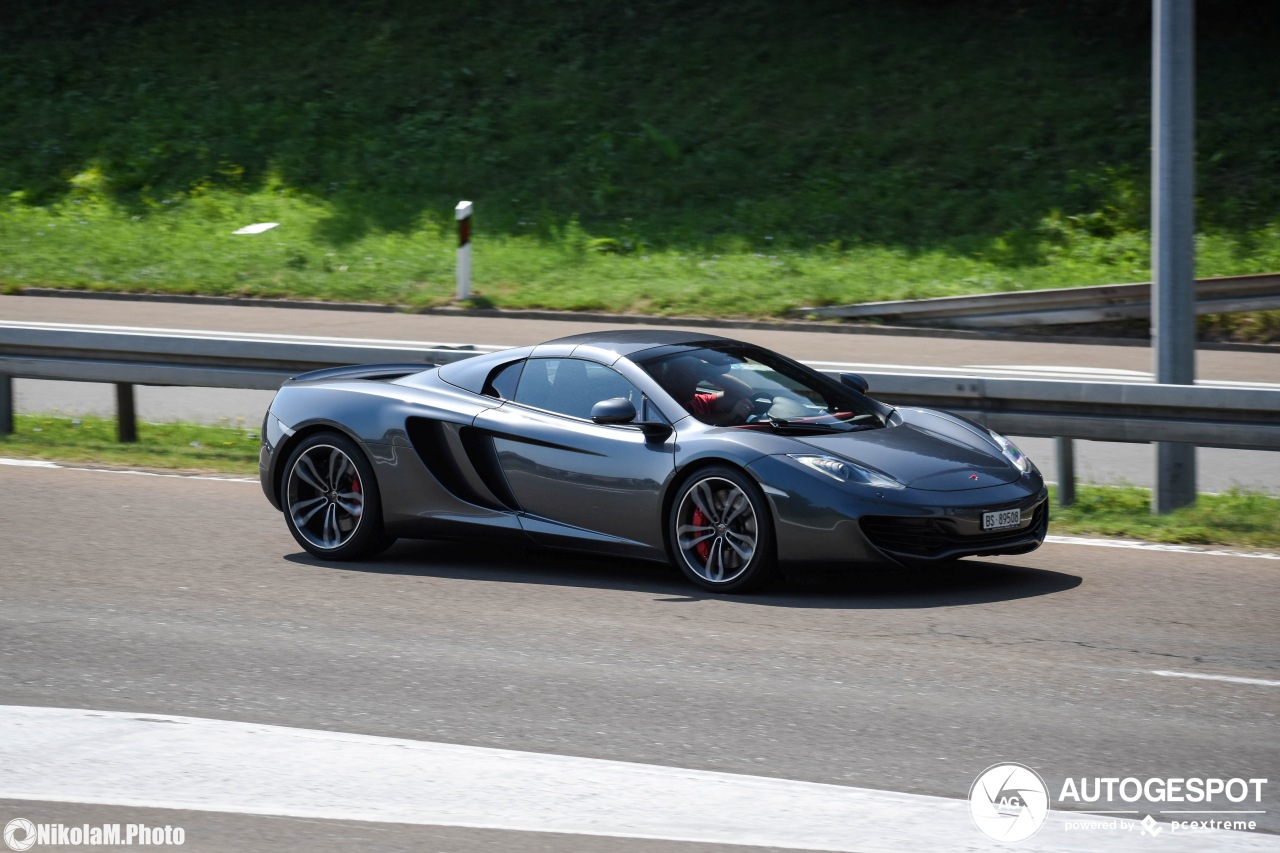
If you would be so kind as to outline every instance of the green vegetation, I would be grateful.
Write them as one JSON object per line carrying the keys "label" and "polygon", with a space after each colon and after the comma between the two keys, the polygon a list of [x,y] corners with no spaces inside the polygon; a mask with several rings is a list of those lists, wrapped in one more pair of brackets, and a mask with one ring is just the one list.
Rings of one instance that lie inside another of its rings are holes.
{"label": "green vegetation", "polygon": [[1055,490],[1051,512],[1051,532],[1059,534],[1091,534],[1109,537],[1125,537],[1162,543],[1204,545],[1231,545],[1273,549],[1280,548],[1280,498],[1257,493],[1232,490],[1222,494],[1200,495],[1195,506],[1181,509],[1167,515],[1151,514],[1151,490],[1135,487],[1077,486],[1077,504],[1067,508],[1057,507]]}
{"label": "green vegetation", "polygon": [[[117,443],[115,420],[86,416],[73,419],[62,414],[16,415],[14,435],[0,437],[0,456],[145,468],[250,475],[257,475],[258,433],[243,423],[208,426],[178,423],[139,423],[139,441],[133,445]],[[1238,491],[1215,495],[1200,495],[1197,505],[1163,517],[1150,514],[1151,491],[1135,487],[1077,486],[1077,505],[1065,509],[1057,506],[1054,492],[1051,513],[1051,533],[1124,537],[1166,543],[1240,546],[1280,550],[1280,498]]]}
{"label": "green vegetation", "polygon": [[90,416],[74,418],[51,414],[19,415],[15,416],[14,434],[0,437],[0,455],[7,457],[186,471],[256,475],[259,444],[258,431],[239,424],[208,426],[179,423],[139,423],[137,443],[122,444],[117,441],[116,420]]}
{"label": "green vegetation", "polygon": [[[54,0],[0,10],[0,288],[39,286],[378,301],[414,307],[447,302],[453,294],[453,204],[464,198],[476,201],[475,288],[484,305],[770,317],[800,305],[1142,280],[1148,279],[1149,3],[1095,0],[1050,5],[1003,0],[868,2],[758,0],[713,4],[683,0],[396,4],[383,0],[258,3]],[[1198,26],[1199,274],[1219,275],[1280,270],[1280,98],[1280,20],[1268,0],[1202,3]],[[279,228],[251,237],[230,232],[254,222],[280,222]]]}

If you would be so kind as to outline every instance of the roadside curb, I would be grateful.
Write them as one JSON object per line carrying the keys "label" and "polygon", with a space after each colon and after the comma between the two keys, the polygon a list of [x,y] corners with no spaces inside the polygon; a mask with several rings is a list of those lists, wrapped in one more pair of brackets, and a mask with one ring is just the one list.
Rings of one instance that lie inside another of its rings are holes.
{"label": "roadside curb", "polygon": [[[882,336],[987,340],[1034,343],[1048,342],[1097,346],[1149,347],[1150,341],[1138,338],[1060,336],[969,330],[791,320],[757,320],[558,311],[533,309],[464,308],[453,306],[415,309],[377,303],[321,301],[178,294],[132,293],[109,291],[83,291],[36,287],[20,289],[13,294],[19,296],[200,305],[275,308],[334,311],[410,314],[498,319],[604,323],[636,325],[689,326],[708,328],[807,332]],[[1199,342],[1196,349],[1242,352],[1280,352],[1280,345]]]}

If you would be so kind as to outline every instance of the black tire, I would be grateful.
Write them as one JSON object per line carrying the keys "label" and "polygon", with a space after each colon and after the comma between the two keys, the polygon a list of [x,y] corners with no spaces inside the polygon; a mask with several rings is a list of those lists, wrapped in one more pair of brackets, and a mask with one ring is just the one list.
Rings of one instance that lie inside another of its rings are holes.
{"label": "black tire", "polygon": [[759,587],[771,577],[776,567],[775,545],[770,507],[760,489],[751,478],[737,469],[726,466],[714,466],[698,470],[681,485],[671,506],[668,521],[668,536],[672,561],[692,583],[703,589],[721,593],[740,593]]}
{"label": "black tire", "polygon": [[298,543],[312,555],[329,560],[343,561],[372,557],[395,542],[383,529],[380,495],[372,466],[359,446],[349,438],[337,432],[323,432],[306,437],[291,453],[285,468],[281,494],[281,501],[287,526]]}

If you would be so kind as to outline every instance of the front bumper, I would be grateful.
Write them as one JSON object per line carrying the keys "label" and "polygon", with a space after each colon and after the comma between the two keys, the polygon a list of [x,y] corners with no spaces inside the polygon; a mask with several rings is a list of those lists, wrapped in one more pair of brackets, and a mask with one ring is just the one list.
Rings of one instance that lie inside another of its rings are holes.
{"label": "front bumper", "polygon": [[[966,556],[983,556],[1026,553],[1039,547],[1047,533],[1049,512],[1046,493],[1001,506],[987,506],[977,509],[949,510],[940,515],[922,516],[898,516],[866,515],[860,518],[861,530],[877,549],[899,560],[920,561],[945,560]],[[1021,523],[1015,527],[991,532],[982,530],[982,516],[986,511],[1016,509],[1021,510]]]}
{"label": "front bumper", "polygon": [[[757,478],[773,508],[779,562],[786,564],[901,564],[948,560],[956,557],[1026,553],[1040,546],[1048,530],[1048,492],[1037,470],[1012,482],[983,488],[945,492],[907,488],[899,490],[881,489],[871,486],[828,481],[776,457],[764,457],[747,468]],[[1016,528],[990,533],[981,530],[983,512],[1020,508],[1023,521]]]}

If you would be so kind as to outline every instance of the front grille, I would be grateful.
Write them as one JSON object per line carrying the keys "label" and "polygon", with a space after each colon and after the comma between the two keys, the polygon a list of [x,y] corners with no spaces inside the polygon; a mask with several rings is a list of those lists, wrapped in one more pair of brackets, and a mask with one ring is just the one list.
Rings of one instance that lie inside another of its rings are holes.
{"label": "front grille", "polygon": [[860,519],[862,530],[871,542],[883,551],[906,556],[928,558],[959,550],[969,554],[984,553],[1023,543],[1033,534],[1043,529],[1047,513],[1047,501],[1041,501],[1018,528],[985,533],[979,530],[980,518],[967,520],[967,526],[972,526],[976,532],[965,532],[957,519],[946,517],[918,518],[911,517],[865,516]]}

